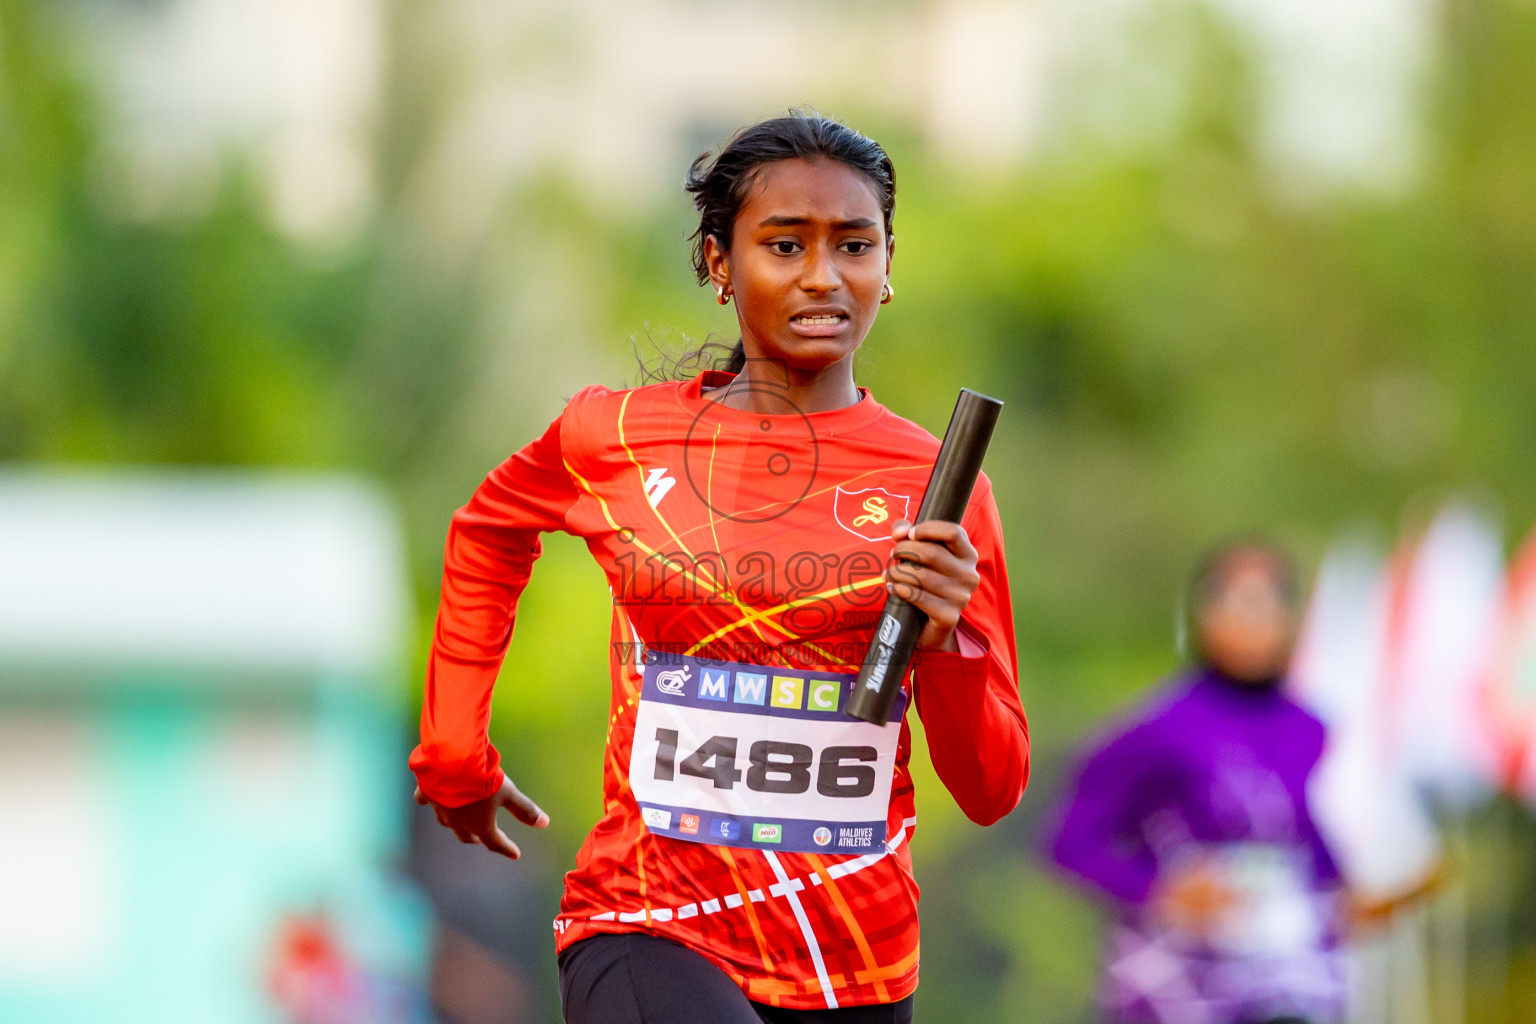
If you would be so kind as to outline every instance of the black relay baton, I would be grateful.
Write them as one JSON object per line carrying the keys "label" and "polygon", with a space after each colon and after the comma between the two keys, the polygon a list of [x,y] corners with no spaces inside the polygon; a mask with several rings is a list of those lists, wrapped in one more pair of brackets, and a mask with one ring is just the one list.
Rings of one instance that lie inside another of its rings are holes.
{"label": "black relay baton", "polygon": [[[1003,402],[967,388],[962,388],[913,524],[929,521],[959,522],[965,512]],[[851,717],[884,726],[928,615],[894,594],[887,600],[846,711]]]}

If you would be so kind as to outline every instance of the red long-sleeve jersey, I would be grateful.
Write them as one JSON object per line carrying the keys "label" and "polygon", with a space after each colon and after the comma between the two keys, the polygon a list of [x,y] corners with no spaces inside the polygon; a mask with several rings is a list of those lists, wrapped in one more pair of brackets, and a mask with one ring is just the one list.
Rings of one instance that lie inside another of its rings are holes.
{"label": "red long-sleeve jersey", "polygon": [[[452,521],[446,548],[442,597],[427,675],[420,744],[409,761],[425,794],[452,807],[494,794],[502,782],[500,756],[487,737],[491,693],[544,530],[581,536],[609,578],[614,600],[610,661],[612,693],[604,775],[604,813],[578,853],[555,924],[559,949],[599,932],[645,931],[680,942],[713,959],[754,1001],[805,1009],[896,1001],[916,988],[919,954],[916,886],[907,845],[915,826],[908,726],[856,724],[837,709],[865,651],[886,595],[880,576],[892,550],[891,523],[914,516],[940,443],[924,429],[884,409],[866,392],[847,408],[803,414],[776,388],[753,384],[775,413],[729,409],[706,393],[732,379],[712,370],[692,380],[615,392],[595,386],[578,393],[546,432],[493,471]],[[977,550],[980,581],[961,618],[959,653],[920,651],[907,686],[926,729],[935,770],[969,818],[988,825],[1018,804],[1028,776],[1028,729],[1017,690],[1015,645],[1000,526],[989,482],[981,477],[962,523]],[[871,800],[877,801],[876,829],[851,827]],[[746,760],[738,761],[738,734],[749,740],[763,730]]]}

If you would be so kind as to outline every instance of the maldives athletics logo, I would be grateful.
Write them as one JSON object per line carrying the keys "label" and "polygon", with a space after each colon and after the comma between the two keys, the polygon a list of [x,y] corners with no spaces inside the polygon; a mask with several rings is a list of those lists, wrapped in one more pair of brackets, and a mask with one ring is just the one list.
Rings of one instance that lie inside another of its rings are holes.
{"label": "maldives athletics logo", "polygon": [[840,526],[859,537],[872,541],[889,540],[894,522],[910,518],[910,497],[896,494],[879,487],[853,491],[837,486],[834,501],[834,517]]}

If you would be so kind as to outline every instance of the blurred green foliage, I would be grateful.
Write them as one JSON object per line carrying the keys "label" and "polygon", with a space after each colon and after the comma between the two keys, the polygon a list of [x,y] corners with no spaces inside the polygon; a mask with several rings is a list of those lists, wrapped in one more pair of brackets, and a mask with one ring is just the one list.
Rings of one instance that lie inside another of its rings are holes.
{"label": "blurred green foliage", "polygon": [[[959,385],[977,386],[1009,401],[989,463],[1005,522],[1036,775],[1021,810],[986,833],[964,822],[918,753],[920,818],[914,853],[925,889],[923,1020],[1086,1020],[1096,943],[1091,909],[1036,864],[1039,819],[1082,732],[1173,668],[1172,623],[1185,571],[1199,550],[1229,531],[1264,528],[1313,557],[1340,529],[1361,520],[1391,529],[1421,495],[1472,488],[1497,497],[1514,531],[1536,521],[1536,8],[1516,0],[1448,0],[1425,104],[1424,159],[1405,195],[1337,192],[1298,199],[1256,156],[1249,60],[1239,39],[1197,11],[1187,107],[1173,139],[1141,150],[1062,144],[1004,179],[960,179],[901,126],[843,111],[890,145],[900,172],[894,302],[870,337],[858,375],[888,406],[940,431]],[[446,519],[490,466],[537,432],[562,404],[546,367],[575,359],[613,387],[636,380],[635,356],[731,334],[734,322],[694,285],[685,257],[690,212],[682,194],[643,214],[618,217],[565,181],[540,182],[486,212],[491,240],[469,259],[433,260],[406,212],[409,174],[441,105],[441,68],[410,47],[418,12],[398,4],[379,154],[380,211],[347,248],[317,255],[269,227],[252,181],[233,172],[204,216],[158,222],[123,219],[103,199],[100,110],[45,3],[0,0],[0,458],[23,461],[363,468],[390,483],[407,513],[425,650]],[[555,828],[530,842],[528,867],[551,887],[598,813],[606,689],[606,588],[580,543],[556,536],[524,602],[492,725],[513,775],[553,813]],[[579,301],[579,338],[554,337],[493,312],[507,291],[553,273]],[[1484,940],[1515,943],[1513,990],[1536,986],[1536,921],[1499,922],[1496,896],[1473,892]],[[1531,905],[1536,836],[1522,824],[1512,851],[1516,905]],[[1520,1000],[1478,990],[1478,1020],[1520,1020]]]}

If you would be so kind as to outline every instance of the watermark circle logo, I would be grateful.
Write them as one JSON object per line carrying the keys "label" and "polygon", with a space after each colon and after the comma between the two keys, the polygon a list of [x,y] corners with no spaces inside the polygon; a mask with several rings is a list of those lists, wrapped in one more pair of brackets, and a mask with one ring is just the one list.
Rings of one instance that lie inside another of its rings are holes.
{"label": "watermark circle logo", "polygon": [[745,412],[712,400],[693,418],[684,441],[684,472],[694,494],[717,516],[747,525],[767,523],[792,511],[811,492],[819,466],[819,446],[811,421],[780,386],[751,382],[729,385],[731,396],[752,395],[755,405],[768,407],[763,412]]}
{"label": "watermark circle logo", "polygon": [[830,829],[824,825],[815,829],[812,835],[813,842],[818,846],[825,847],[832,841],[832,833]]}

